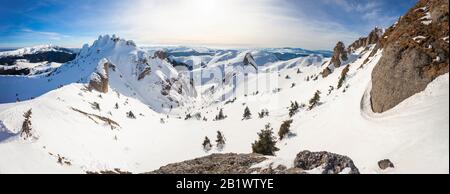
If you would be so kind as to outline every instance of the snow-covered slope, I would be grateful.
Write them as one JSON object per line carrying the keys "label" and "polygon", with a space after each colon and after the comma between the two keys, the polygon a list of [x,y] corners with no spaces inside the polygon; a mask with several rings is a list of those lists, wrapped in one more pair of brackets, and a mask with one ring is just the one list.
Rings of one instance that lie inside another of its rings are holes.
{"label": "snow-covered slope", "polygon": [[[261,166],[279,163],[291,168],[293,159],[299,151],[307,149],[314,151],[329,151],[349,156],[362,173],[448,173],[449,133],[449,76],[445,74],[431,83],[426,90],[413,96],[388,112],[377,114],[371,112],[369,97],[372,70],[382,55],[382,51],[378,51],[366,64],[362,65],[369,56],[374,46],[367,50],[358,50],[348,62],[349,72],[340,89],[336,89],[344,66],[335,69],[334,73],[325,78],[318,76],[327,64],[323,62],[328,60],[313,55],[307,58],[302,57],[284,61],[269,62],[258,67],[259,75],[250,69],[232,70],[233,62],[241,63],[246,52],[237,53],[227,52],[215,56],[210,65],[197,72],[212,73],[222,66],[226,67],[225,79],[207,79],[201,84],[195,85],[195,89],[186,81],[181,82],[183,91],[180,95],[176,89],[171,89],[168,96],[182,103],[170,110],[166,107],[172,102],[160,92],[162,87],[172,79],[187,80],[165,61],[153,57],[148,53],[135,47],[133,42],[121,40],[114,37],[103,36],[90,47],[83,48],[76,60],[66,64],[47,76],[27,77],[0,77],[0,88],[7,93],[1,95],[1,102],[12,102],[16,97],[10,94],[19,93],[19,97],[43,95],[32,100],[14,103],[0,104],[0,157],[0,169],[0,173],[83,173],[87,171],[110,170],[117,168],[135,173],[152,171],[163,165],[220,152],[250,153],[251,145],[257,138],[257,133],[268,123],[277,131],[283,121],[290,119],[287,108],[291,101],[307,104],[317,90],[321,91],[320,105],[310,110],[303,108],[293,117],[292,131],[294,135],[277,143],[280,150]],[[103,58],[116,65],[116,71],[110,71],[109,93],[85,90],[89,77]],[[203,151],[201,144],[206,135],[214,142],[218,130],[223,132],[227,142],[223,149],[214,148],[208,152]],[[24,119],[23,114],[31,109],[32,113],[30,120],[32,137],[24,139],[21,131]],[[395,164],[395,168],[384,171],[378,170],[377,161],[388,158]],[[242,115],[247,105],[253,116],[248,120],[242,120]],[[227,119],[212,121],[222,108]],[[260,119],[257,113],[266,108],[270,113],[268,117]],[[139,76],[147,66],[152,72],[139,81]],[[184,120],[188,113],[201,115],[199,121],[195,118]],[[250,51],[258,64],[258,51]],[[131,110],[135,118],[128,117]]]}
{"label": "snow-covered slope", "polygon": [[11,56],[21,56],[39,53],[46,52],[54,51],[55,52],[60,52],[73,53],[73,51],[68,49],[52,45],[37,45],[39,46],[28,47],[22,48],[15,50],[0,52],[0,57]]}

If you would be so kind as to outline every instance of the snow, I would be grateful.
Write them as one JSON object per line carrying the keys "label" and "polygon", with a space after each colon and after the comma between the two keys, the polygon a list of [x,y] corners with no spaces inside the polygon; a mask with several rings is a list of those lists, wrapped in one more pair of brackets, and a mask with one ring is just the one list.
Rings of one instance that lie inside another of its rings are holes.
{"label": "snow", "polygon": [[413,38],[413,40],[419,43],[420,43],[422,39],[426,39],[426,37],[424,36],[417,36]]}
{"label": "snow", "polygon": [[53,51],[62,52],[66,52],[59,47],[51,45],[37,45],[39,46],[29,47],[23,48],[11,51],[8,51],[0,52],[0,57],[7,56],[21,56],[29,54],[33,54],[41,52]]}
{"label": "snow", "polygon": [[[169,110],[170,100],[160,94],[161,84],[168,78],[177,78],[182,75],[165,61],[147,58],[152,70],[150,75],[139,82],[137,78],[140,67],[148,67],[139,60],[151,55],[147,51],[136,48],[125,41],[113,42],[109,36],[102,36],[90,47],[84,47],[75,61],[61,66],[50,83],[46,77],[0,77],[0,87],[5,93],[0,96],[1,102],[9,102],[0,105],[0,155],[9,157],[0,157],[0,173],[80,173],[118,168],[135,173],[148,172],[170,163],[178,162],[215,153],[251,153],[251,145],[257,138],[257,133],[269,122],[276,134],[282,122],[289,119],[287,107],[294,101],[306,104],[317,90],[321,91],[321,105],[311,110],[303,109],[292,118],[291,130],[295,135],[278,142],[276,155],[255,166],[267,167],[281,165],[292,167],[296,154],[303,150],[318,151],[327,151],[350,157],[362,173],[449,173],[449,108],[449,74],[441,75],[423,91],[409,98],[391,110],[381,114],[373,113],[370,108],[371,72],[383,54],[380,50],[363,67],[359,68],[372,51],[372,46],[367,52],[355,51],[345,63],[351,65],[344,87],[327,95],[329,86],[336,86],[344,66],[335,69],[334,73],[325,78],[319,76],[317,80],[305,81],[307,77],[318,74],[324,69],[321,64],[330,58],[322,58],[309,63],[307,57],[300,57],[285,61],[276,61],[259,64],[257,57],[266,55],[258,51],[250,51],[258,64],[260,73],[256,74],[250,69],[243,68],[233,69],[241,63],[246,52],[225,52],[214,56],[205,68],[192,71],[205,81],[194,80],[194,88],[189,88],[189,82],[183,83],[188,91],[182,95],[170,90],[170,95],[184,104]],[[94,72],[104,57],[117,67],[116,71],[109,70],[110,78],[110,92],[102,94],[85,90],[87,79],[80,79]],[[19,136],[23,120],[23,113],[32,108],[31,127],[39,138],[31,142],[22,140]],[[223,150],[204,151],[201,144],[206,135],[214,143],[217,130],[222,131],[227,141]],[[91,114],[108,118],[118,123],[121,127],[114,128],[98,119],[93,120],[72,108]],[[22,95],[42,94],[33,100],[18,102],[11,101],[18,91]],[[389,158],[397,168],[380,171],[376,162]],[[208,77],[225,64],[225,83],[220,79]],[[185,114],[198,112],[208,120],[184,120]],[[212,121],[221,107],[227,117],[224,121]],[[252,119],[241,120],[245,106],[250,108]],[[262,119],[257,118],[257,111],[268,109],[271,115]],[[57,164],[57,154],[68,159],[72,165]],[[100,104],[100,110],[94,110],[91,105],[94,101]],[[137,119],[126,118],[128,111],[133,112]],[[281,88],[280,92],[272,93],[275,88]],[[234,103],[224,104],[235,97]],[[214,85],[214,92],[207,92]],[[297,68],[303,72],[297,75]],[[297,83],[292,89],[291,83]],[[287,74],[292,79],[285,79]]]}
{"label": "snow", "polygon": [[432,19],[431,14],[432,13],[428,12],[424,14],[426,15],[422,17],[418,20],[421,20],[421,23],[425,25],[428,25],[432,23]]}

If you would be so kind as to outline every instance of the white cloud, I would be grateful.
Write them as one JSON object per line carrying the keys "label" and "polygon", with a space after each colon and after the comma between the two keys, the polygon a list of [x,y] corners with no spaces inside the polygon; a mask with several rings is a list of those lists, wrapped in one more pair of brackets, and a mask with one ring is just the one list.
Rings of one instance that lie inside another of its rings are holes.
{"label": "white cloud", "polygon": [[292,6],[288,1],[272,0],[256,0],[252,1],[244,0],[136,0],[129,4],[122,12],[110,14],[114,15],[113,21],[117,21],[117,25],[124,29],[120,34],[128,38],[133,39],[142,44],[173,44],[219,46],[260,47],[282,47],[286,46],[301,47],[312,49],[331,49],[338,40],[348,42],[359,36],[336,23],[316,20],[313,16],[299,16],[298,6]]}
{"label": "white cloud", "polygon": [[41,38],[43,37],[52,40],[61,40],[65,38],[69,38],[71,36],[61,34],[59,33],[54,32],[38,31],[33,30],[28,28],[24,28],[23,30],[22,28],[22,36],[31,36],[37,38]]}

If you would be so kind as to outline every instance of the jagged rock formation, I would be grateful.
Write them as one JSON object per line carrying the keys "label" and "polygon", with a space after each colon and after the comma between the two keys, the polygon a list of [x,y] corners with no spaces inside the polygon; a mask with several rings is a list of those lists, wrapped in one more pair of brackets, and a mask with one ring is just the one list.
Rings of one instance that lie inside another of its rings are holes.
{"label": "jagged rock formation", "polygon": [[108,92],[108,88],[109,74],[108,72],[109,68],[114,68],[116,67],[112,64],[106,59],[102,59],[99,63],[97,67],[95,72],[92,73],[90,79],[89,84],[88,86],[90,90],[94,89],[95,90],[102,93],[106,93]]}
{"label": "jagged rock formation", "polygon": [[251,167],[268,159],[262,155],[256,154],[236,154],[232,153],[226,154],[214,154],[200,158],[199,158],[178,163],[170,164],[150,173],[151,174],[249,174],[253,173],[268,174],[308,174],[308,170],[319,169],[322,174],[336,174],[340,173],[359,174],[358,170],[354,165],[352,160],[348,157],[326,152],[317,152],[303,151],[298,154],[294,162],[294,167],[289,169],[282,165],[279,165],[275,167],[271,165],[267,168],[257,167]]}
{"label": "jagged rock formation", "polygon": [[347,51],[343,42],[338,42],[334,49],[334,52],[332,58],[330,62],[330,64],[332,64],[337,68],[341,66],[342,62],[348,60],[348,55]]}
{"label": "jagged rock formation", "polygon": [[383,48],[383,55],[374,69],[372,73],[372,82],[371,99],[373,111],[379,113],[384,112],[394,107],[407,98],[425,89],[427,85],[437,77],[449,71],[448,47],[449,25],[448,27],[449,15],[448,11],[449,5],[449,0],[421,0],[395,24],[387,30],[382,39],[380,47]]}
{"label": "jagged rock formation", "polygon": [[383,34],[383,30],[377,27],[375,29],[371,31],[367,37],[362,37],[357,40],[350,45],[349,46],[347,50],[350,52],[352,52],[360,48],[365,48],[370,45],[374,44],[378,44]]}
{"label": "jagged rock formation", "polygon": [[336,45],[334,49],[333,55],[330,62],[328,64],[322,72],[321,74],[324,78],[331,74],[334,70],[334,68],[338,68],[342,65],[343,61],[347,61],[348,59],[348,53],[345,47],[344,43],[339,41]]}

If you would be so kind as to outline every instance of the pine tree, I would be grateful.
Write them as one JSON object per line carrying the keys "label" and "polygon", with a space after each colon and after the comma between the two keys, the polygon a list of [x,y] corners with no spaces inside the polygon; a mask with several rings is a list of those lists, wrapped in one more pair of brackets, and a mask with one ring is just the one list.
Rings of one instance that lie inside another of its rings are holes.
{"label": "pine tree", "polygon": [[251,119],[251,113],[248,107],[249,106],[247,106],[244,111],[243,118],[243,120],[246,120]]}
{"label": "pine tree", "polygon": [[202,144],[204,151],[207,152],[211,150],[212,149],[212,145],[208,137],[205,137],[205,138]]}
{"label": "pine tree", "polygon": [[293,121],[292,119],[290,120],[288,120],[284,121],[280,127],[278,134],[279,135],[279,139],[282,140],[287,135],[289,135],[290,131],[290,127]]}
{"label": "pine tree", "polygon": [[260,133],[258,133],[259,139],[252,144],[252,147],[253,153],[257,153],[265,155],[274,155],[276,151],[280,150],[274,145],[276,145],[276,141],[274,136],[273,135],[273,130],[270,125],[271,124],[267,124],[263,130],[262,129]]}
{"label": "pine tree", "polygon": [[219,113],[215,118],[216,121],[225,119],[227,116],[224,115],[223,110],[224,109],[220,109]]}
{"label": "pine tree", "polygon": [[259,118],[262,118],[270,116],[269,115],[269,111],[266,109],[262,109],[260,113],[258,113]]}
{"label": "pine tree", "polygon": [[320,100],[320,96],[321,92],[317,90],[313,97],[313,98],[310,99],[309,104],[309,110],[311,110],[319,104]]}
{"label": "pine tree", "polygon": [[296,86],[296,83],[292,83],[291,85],[291,89],[292,88]]}
{"label": "pine tree", "polygon": [[347,76],[347,74],[349,71],[350,65],[347,65],[343,70],[341,73],[341,77],[340,77],[338,82],[337,89],[340,89],[342,87],[345,80]]}
{"label": "pine tree", "polygon": [[296,102],[292,102],[291,100],[291,105],[289,109],[289,116],[292,117],[298,112],[299,107],[298,102],[294,101]]}
{"label": "pine tree", "polygon": [[22,124],[22,129],[20,135],[22,137],[25,139],[30,137],[32,136],[31,129],[32,131],[31,122],[32,109],[29,109],[28,111],[24,113],[23,117],[25,118]]}
{"label": "pine tree", "polygon": [[218,149],[219,150],[221,151],[221,149],[222,151],[225,145],[225,141],[226,141],[224,136],[223,135],[220,131],[217,131],[217,134],[216,145]]}

